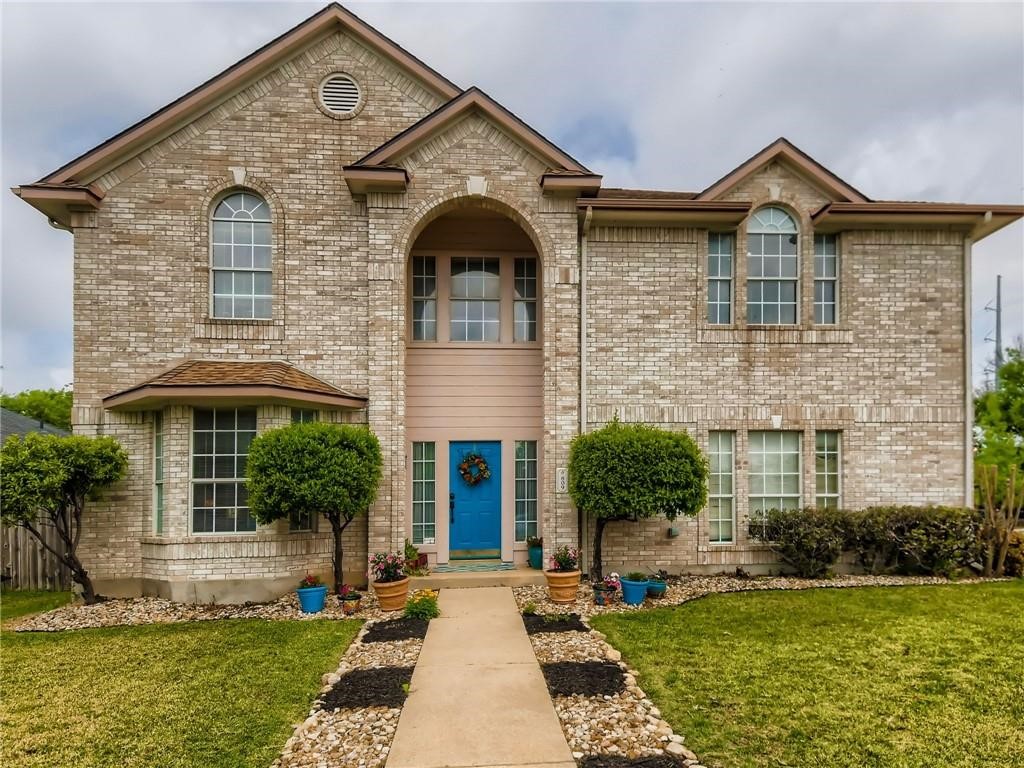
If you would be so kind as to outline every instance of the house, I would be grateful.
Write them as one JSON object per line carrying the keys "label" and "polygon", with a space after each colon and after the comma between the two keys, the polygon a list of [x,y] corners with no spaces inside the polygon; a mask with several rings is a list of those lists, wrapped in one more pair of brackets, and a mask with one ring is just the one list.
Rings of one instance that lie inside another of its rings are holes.
{"label": "house", "polygon": [[[522,563],[528,537],[543,535],[546,552],[561,544],[587,546],[590,530],[565,493],[568,447],[573,436],[617,417],[689,431],[709,455],[712,473],[709,507],[693,520],[611,524],[605,536],[605,567],[649,566],[689,572],[772,568],[772,554],[746,538],[744,521],[757,510],[776,506],[964,502],[971,492],[970,245],[1023,215],[1021,206],[875,201],[781,138],[698,192],[616,189],[477,88],[462,89],[335,3],[181,98],[15,194],[74,235],[75,432],[116,436],[132,456],[130,474],[94,510],[80,549],[102,592],[204,600],[258,599],[282,593],[307,571],[328,571],[331,541],[327,527],[306,517],[259,528],[247,511],[245,476],[246,447],[259,431],[304,420],[368,424],[381,440],[385,469],[379,496],[367,518],[345,533],[350,579],[364,579],[365,554],[415,542],[435,566],[466,558]],[[471,486],[458,467],[469,457],[488,466],[490,478]]]}
{"label": "house", "polygon": [[39,419],[35,419],[7,408],[0,408],[0,445],[10,436],[18,436],[23,437],[31,433],[36,433],[60,435],[68,435],[67,431]]}

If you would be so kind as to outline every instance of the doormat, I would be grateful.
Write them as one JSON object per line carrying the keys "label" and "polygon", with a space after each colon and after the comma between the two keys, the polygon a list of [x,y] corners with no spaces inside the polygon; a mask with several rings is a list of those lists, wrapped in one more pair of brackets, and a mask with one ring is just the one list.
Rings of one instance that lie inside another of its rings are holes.
{"label": "doormat", "polygon": [[454,573],[507,571],[516,569],[515,563],[498,562],[476,563],[466,562],[468,563],[451,563],[444,565],[437,565],[430,568],[432,573]]}

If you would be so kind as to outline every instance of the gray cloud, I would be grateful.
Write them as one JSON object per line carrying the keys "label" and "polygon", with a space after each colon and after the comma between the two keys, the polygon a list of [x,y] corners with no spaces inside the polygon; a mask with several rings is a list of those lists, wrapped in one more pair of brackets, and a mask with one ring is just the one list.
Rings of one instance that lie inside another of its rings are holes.
{"label": "gray cloud", "polygon": [[[1021,203],[1024,185],[1024,11],[1020,5],[886,4],[416,4],[352,5],[355,12],[462,86],[478,85],[606,178],[606,184],[700,190],[775,138],[783,134],[873,198]],[[317,10],[317,3],[75,4],[5,4],[2,45],[2,180],[5,188],[39,177],[190,89]],[[65,383],[71,363],[71,237],[48,227],[43,218],[7,193],[1,196],[4,389]],[[1024,334],[1024,227],[1019,223],[976,246],[974,267],[975,373],[980,379],[993,318],[982,309],[994,293],[995,274],[1004,274],[1004,337]]]}

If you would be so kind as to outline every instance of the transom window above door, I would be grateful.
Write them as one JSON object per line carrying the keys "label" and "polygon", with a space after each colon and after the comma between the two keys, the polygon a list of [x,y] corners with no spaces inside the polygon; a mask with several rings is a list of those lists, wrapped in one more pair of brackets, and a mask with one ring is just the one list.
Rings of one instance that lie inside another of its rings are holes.
{"label": "transom window above door", "polygon": [[540,272],[536,257],[516,254],[453,254],[449,255],[414,255],[409,266],[409,341],[416,343],[424,342],[451,345],[471,343],[508,345],[537,343],[539,337],[540,321]]}

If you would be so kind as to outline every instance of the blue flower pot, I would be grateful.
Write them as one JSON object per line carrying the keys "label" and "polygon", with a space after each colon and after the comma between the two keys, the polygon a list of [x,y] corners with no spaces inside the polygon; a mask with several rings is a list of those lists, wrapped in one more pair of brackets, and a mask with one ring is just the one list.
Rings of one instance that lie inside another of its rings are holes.
{"label": "blue flower pot", "polygon": [[656,581],[650,580],[647,585],[647,595],[653,597],[661,597],[665,595],[667,588],[667,583],[662,581]]}
{"label": "blue flower pot", "polygon": [[528,547],[528,560],[529,564],[532,569],[542,569],[542,547]]}
{"label": "blue flower pot", "polygon": [[622,598],[624,603],[628,605],[639,605],[643,603],[647,593],[648,581],[633,581],[623,578],[620,580],[622,591]]}
{"label": "blue flower pot", "polygon": [[324,609],[326,600],[327,590],[327,586],[317,586],[319,587],[297,588],[296,591],[300,605],[301,610],[306,613],[316,613],[320,612]]}

